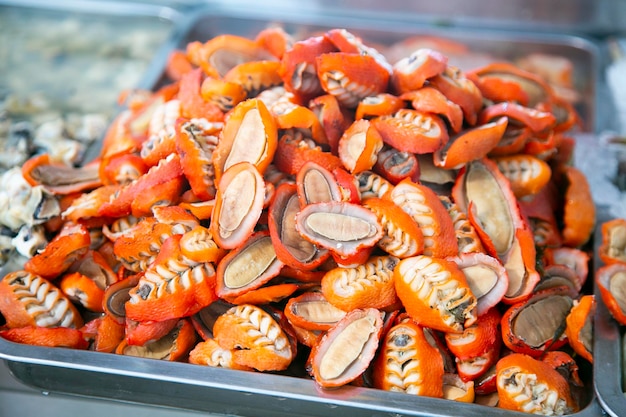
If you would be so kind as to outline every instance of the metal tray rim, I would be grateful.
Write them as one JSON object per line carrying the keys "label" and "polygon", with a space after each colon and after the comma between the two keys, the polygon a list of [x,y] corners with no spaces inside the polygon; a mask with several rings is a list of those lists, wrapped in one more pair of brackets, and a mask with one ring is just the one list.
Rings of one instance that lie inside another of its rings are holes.
{"label": "metal tray rim", "polygon": [[[10,367],[15,363],[43,366],[90,372],[94,374],[129,377],[147,380],[190,385],[201,388],[214,388],[227,391],[236,391],[243,394],[254,394],[283,400],[288,399],[303,403],[313,403],[347,407],[364,411],[391,413],[410,416],[445,416],[462,414],[467,417],[483,417],[487,411],[490,415],[503,417],[524,416],[528,414],[473,404],[465,404],[443,399],[412,396],[408,394],[391,392],[370,388],[346,386],[336,390],[321,390],[313,380],[276,374],[239,371],[182,363],[115,355],[104,353],[58,348],[51,348],[23,345],[0,339],[0,359],[5,360]],[[588,417],[601,415],[601,409],[593,397],[585,408],[570,416],[577,417]],[[65,392],[57,387],[45,387],[51,391]],[[187,408],[183,402],[180,408]]]}

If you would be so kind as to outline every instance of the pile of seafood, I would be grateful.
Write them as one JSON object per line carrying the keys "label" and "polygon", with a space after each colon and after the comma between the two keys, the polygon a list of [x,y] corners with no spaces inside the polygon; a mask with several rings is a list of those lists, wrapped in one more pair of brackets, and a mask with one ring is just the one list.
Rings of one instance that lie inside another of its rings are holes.
{"label": "pile of seafood", "polygon": [[[7,274],[0,283],[0,311],[5,320],[0,336],[15,342],[99,351],[255,372],[292,373],[296,357],[306,357],[301,370],[324,390],[349,384],[540,414],[571,414],[586,406],[592,387],[577,372],[594,361],[591,342],[594,295],[586,295],[589,257],[588,242],[595,228],[595,208],[585,176],[571,163],[575,142],[567,135],[579,125],[575,109],[538,74],[502,61],[465,72],[448,63],[447,56],[432,48],[416,47],[394,61],[347,30],[337,29],[297,41],[280,28],[267,28],[252,39],[225,34],[172,53],[165,70],[170,80],[156,91],[126,96],[126,107],[108,128],[99,158],[76,168],[44,154],[28,159],[21,171],[24,181],[53,195],[61,213],[42,223],[51,240],[17,271]],[[567,77],[567,69],[544,68],[556,77]]]}

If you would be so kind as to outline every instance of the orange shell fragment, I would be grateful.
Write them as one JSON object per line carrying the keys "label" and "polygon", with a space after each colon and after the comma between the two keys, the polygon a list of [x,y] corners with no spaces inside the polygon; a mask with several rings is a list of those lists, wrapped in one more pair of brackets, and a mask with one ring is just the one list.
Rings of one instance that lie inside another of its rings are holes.
{"label": "orange shell fragment", "polygon": [[214,338],[222,348],[232,350],[233,360],[236,364],[256,369],[260,371],[280,371],[286,369],[293,359],[295,354],[288,336],[272,316],[259,307],[247,304],[233,307],[223,314],[219,316],[215,322],[213,329]]}
{"label": "orange shell fragment", "polygon": [[375,363],[373,374],[374,387],[388,391],[395,391],[415,395],[438,398],[444,398],[444,367],[443,360],[438,350],[430,344],[422,327],[411,320],[405,320],[390,328],[381,343],[381,348]]}
{"label": "orange shell fragment", "polygon": [[568,414],[578,412],[578,407],[573,399],[567,382],[563,376],[549,365],[527,355],[514,353],[506,356],[499,360],[497,366],[497,387],[499,399],[498,408],[533,413]]}
{"label": "orange shell fragment", "polygon": [[446,332],[460,333],[475,322],[477,318],[476,309],[477,300],[471,291],[463,273],[454,262],[424,255],[419,255],[414,257],[402,259],[394,270],[394,280],[396,292],[407,312],[415,322],[423,326]]}
{"label": "orange shell fragment", "polygon": [[326,272],[321,282],[321,291],[328,302],[337,307],[347,312],[361,308],[372,308],[383,309],[397,302],[397,298],[393,280],[393,270],[399,260],[391,256],[376,256],[370,258],[365,262],[353,267],[339,267]]}

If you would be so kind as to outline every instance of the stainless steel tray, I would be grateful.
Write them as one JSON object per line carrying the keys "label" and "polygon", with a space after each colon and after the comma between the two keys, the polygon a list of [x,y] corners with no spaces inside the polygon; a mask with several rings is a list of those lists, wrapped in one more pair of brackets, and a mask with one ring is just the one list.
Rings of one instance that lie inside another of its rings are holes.
{"label": "stainless steel tray", "polygon": [[[605,411],[612,417],[620,417],[626,415],[626,389],[623,378],[625,364],[624,351],[626,347],[624,330],[612,316],[603,301],[597,287],[594,294],[597,301],[597,307],[594,324],[594,385],[597,398]],[[599,223],[611,219],[607,214],[602,211],[598,217]],[[599,229],[596,233],[596,242],[600,241]],[[597,251],[599,245],[595,245]]]}
{"label": "stainless steel tray", "polygon": [[[284,375],[255,373],[91,352],[20,345],[0,339],[0,358],[4,359],[15,377],[26,384],[42,391],[66,393],[184,409],[247,416],[326,416],[332,414],[350,416],[444,416],[461,415],[469,417],[498,416],[526,416],[519,413],[477,405],[349,386],[334,390],[322,390],[310,379]],[[370,20],[339,16],[319,10],[314,13],[303,13],[271,7],[251,7],[243,9],[221,3],[196,9],[182,19],[165,48],[183,48],[191,40],[203,41],[225,32],[252,37],[268,25],[281,24],[287,32],[302,36],[335,27],[345,27],[367,40],[387,45],[415,34],[444,36],[467,43],[472,50],[490,53],[505,59],[512,59],[523,54],[538,51],[563,55],[573,60],[577,73],[578,87],[586,98],[581,109],[587,128],[592,129],[596,108],[597,54],[593,43],[581,38],[548,34],[542,35],[508,32],[487,32],[440,28],[381,19]],[[163,76],[166,54],[161,54],[145,82],[154,87],[164,80]],[[576,416],[581,417],[604,415],[593,393],[589,392],[589,401]],[[591,385],[591,375],[584,378]]]}

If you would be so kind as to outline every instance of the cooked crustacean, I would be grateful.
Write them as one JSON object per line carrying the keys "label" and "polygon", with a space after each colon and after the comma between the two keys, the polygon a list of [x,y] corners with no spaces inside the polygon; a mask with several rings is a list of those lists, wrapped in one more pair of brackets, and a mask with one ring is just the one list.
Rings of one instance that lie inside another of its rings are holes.
{"label": "cooked crustacean", "polygon": [[498,407],[513,410],[536,414],[545,414],[562,415],[576,412],[579,409],[571,396],[567,380],[549,365],[524,354],[514,353],[499,360],[497,366],[497,384],[499,400]]}
{"label": "cooked crustacean", "polygon": [[[539,358],[566,347],[591,363],[590,328],[593,300],[582,293],[589,270],[585,245],[593,229],[593,201],[581,173],[569,164],[573,143],[565,136],[576,113],[533,76],[504,65],[492,65],[466,74],[433,48],[418,48],[390,65],[378,50],[347,30],[335,29],[293,43],[284,31],[270,28],[254,40],[227,34],[172,54],[166,71],[174,82],[127,99],[127,108],[109,126],[99,159],[91,165],[71,168],[42,156],[28,160],[21,175],[37,203],[50,203],[41,218],[23,220],[17,212],[7,216],[6,223],[36,225],[48,234],[51,242],[33,252],[22,274],[58,282],[63,300],[90,319],[80,329],[91,350],[250,371],[290,372],[299,366],[299,345],[311,350],[303,368],[321,389],[335,389],[348,384],[527,411],[545,410],[575,411],[569,384],[556,383],[552,371],[568,361],[560,357],[537,366],[533,359],[509,364],[509,351]],[[603,260],[614,265],[599,270],[599,284],[619,321],[625,312],[622,286],[623,225],[615,221],[604,230]],[[28,329],[32,322],[13,305],[0,309],[12,333],[0,333],[9,339],[34,344],[57,337]],[[50,182],[49,172],[60,175],[80,182]],[[538,394],[525,402],[516,392]]]}

